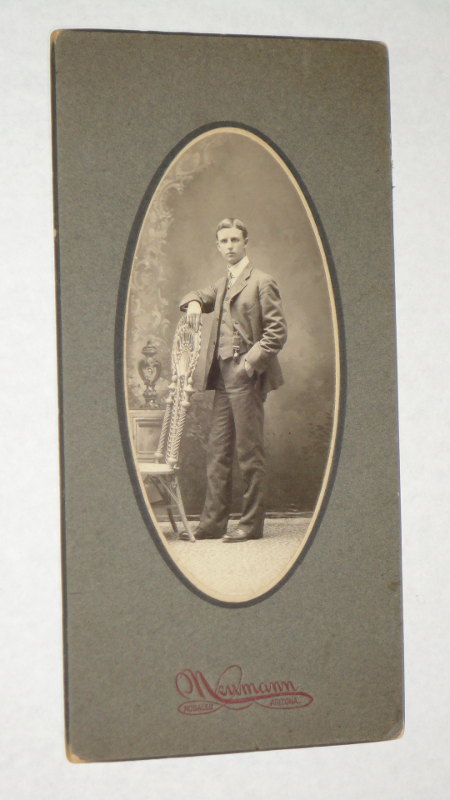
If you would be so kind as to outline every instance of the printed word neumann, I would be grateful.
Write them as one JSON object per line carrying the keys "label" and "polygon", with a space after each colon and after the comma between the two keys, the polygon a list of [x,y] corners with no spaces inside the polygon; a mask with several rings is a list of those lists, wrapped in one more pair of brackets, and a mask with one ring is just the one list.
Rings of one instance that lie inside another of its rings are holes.
{"label": "printed word neumann", "polygon": [[179,694],[186,699],[178,708],[179,713],[190,715],[208,714],[225,707],[240,710],[255,704],[266,708],[281,709],[303,708],[313,703],[313,697],[302,691],[290,680],[286,680],[255,683],[242,682],[243,670],[239,665],[230,665],[221,674],[214,687],[210,684],[202,672],[189,669],[179,672],[176,677],[176,687]]}

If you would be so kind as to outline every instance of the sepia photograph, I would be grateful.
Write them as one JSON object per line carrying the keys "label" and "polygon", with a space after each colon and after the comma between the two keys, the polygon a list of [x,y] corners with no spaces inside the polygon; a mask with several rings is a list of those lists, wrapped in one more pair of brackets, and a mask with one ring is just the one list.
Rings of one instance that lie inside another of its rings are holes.
{"label": "sepia photograph", "polygon": [[447,666],[450,647],[444,609],[450,604],[447,470],[450,385],[443,366],[448,358],[448,148],[449,4],[441,0],[362,3],[358,0],[261,0],[197,3],[184,0],[2,1],[0,12],[3,59],[2,358],[3,389],[2,756],[0,796],[17,800],[150,800],[248,800],[361,800],[447,800],[450,780]]}
{"label": "sepia photograph", "polygon": [[395,339],[387,52],[380,42],[66,30],[52,35],[55,224],[57,293],[66,742],[68,759],[75,763],[389,740],[403,733],[403,690]]}
{"label": "sepia photograph", "polygon": [[341,403],[340,338],[331,260],[319,219],[298,178],[276,147],[261,134],[236,124],[212,127],[187,137],[167,159],[146,193],[132,233],[130,256],[125,263],[118,312],[123,321],[123,386],[129,444],[130,475],[140,489],[150,532],[155,532],[165,552],[189,583],[211,598],[230,603],[251,601],[266,595],[295,567],[311,537],[331,479]]}

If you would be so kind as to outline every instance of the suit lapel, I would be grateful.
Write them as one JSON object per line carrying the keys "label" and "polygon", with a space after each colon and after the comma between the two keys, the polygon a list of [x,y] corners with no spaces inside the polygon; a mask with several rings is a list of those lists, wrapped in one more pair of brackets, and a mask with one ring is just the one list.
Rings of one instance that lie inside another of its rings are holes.
{"label": "suit lapel", "polygon": [[234,297],[241,292],[249,278],[252,270],[251,264],[248,264],[243,270],[234,283],[231,288],[230,293],[230,304]]}

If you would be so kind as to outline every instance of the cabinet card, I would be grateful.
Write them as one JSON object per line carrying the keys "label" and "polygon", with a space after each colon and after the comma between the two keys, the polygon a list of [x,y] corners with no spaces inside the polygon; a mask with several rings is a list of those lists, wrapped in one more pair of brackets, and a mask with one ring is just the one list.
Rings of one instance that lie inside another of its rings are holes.
{"label": "cabinet card", "polygon": [[403,702],[397,406],[388,73],[387,49],[375,42],[106,31],[64,31],[52,36],[55,221],[59,359],[67,757],[82,762],[230,752],[393,739],[403,732]]}

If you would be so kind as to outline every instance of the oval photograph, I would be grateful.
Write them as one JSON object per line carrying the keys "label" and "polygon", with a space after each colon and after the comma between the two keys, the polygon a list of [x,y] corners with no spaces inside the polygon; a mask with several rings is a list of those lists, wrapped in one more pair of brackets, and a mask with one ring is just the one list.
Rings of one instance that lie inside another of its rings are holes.
{"label": "oval photograph", "polygon": [[149,529],[171,565],[190,587],[214,602],[242,605],[262,599],[281,585],[300,559],[314,531],[330,482],[338,427],[340,404],[340,369],[338,324],[331,268],[314,213],[297,178],[275,146],[253,131],[237,125],[210,127],[180,146],[149,186],[126,271],[128,281],[123,334],[124,403],[131,455],[130,473],[142,496],[141,504]]}

